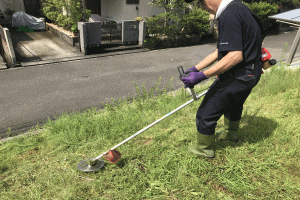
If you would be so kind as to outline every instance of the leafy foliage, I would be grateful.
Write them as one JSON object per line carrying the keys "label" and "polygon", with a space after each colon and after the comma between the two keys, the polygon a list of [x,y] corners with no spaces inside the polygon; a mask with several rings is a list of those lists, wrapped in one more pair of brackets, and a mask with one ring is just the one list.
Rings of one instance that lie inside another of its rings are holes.
{"label": "leafy foliage", "polygon": [[193,11],[183,16],[182,23],[184,33],[188,34],[189,35],[202,35],[203,33],[209,29],[209,13],[201,9],[196,7],[196,8],[192,10]]}
{"label": "leafy foliage", "polygon": [[274,4],[269,3],[265,2],[256,2],[249,4],[245,2],[242,2],[245,4],[255,13],[257,14],[263,24],[265,24],[268,20],[268,16],[270,16],[276,14],[278,10],[278,5],[274,3]]}
{"label": "leafy foliage", "polygon": [[209,26],[208,21],[208,13],[200,9],[200,8],[195,5],[193,10],[189,14],[189,9],[188,4],[185,4],[183,0],[178,1],[174,0],[164,1],[166,0],[155,0],[148,4],[151,6],[157,6],[165,9],[166,12],[158,15],[154,17],[149,17],[145,19],[147,23],[147,35],[162,36],[166,36],[170,38],[179,37],[177,36],[183,37],[186,35],[196,34],[200,35],[207,31]]}
{"label": "leafy foliage", "polygon": [[42,10],[44,15],[49,19],[60,26],[72,31],[73,32],[78,32],[77,22],[81,21],[83,18],[87,18],[90,16],[91,12],[90,10],[83,10],[82,5],[82,1],[80,0],[71,0],[67,1],[63,0],[42,0],[44,5]]}
{"label": "leafy foliage", "polygon": [[243,0],[247,3],[257,3],[261,2],[266,3],[275,4],[279,5],[279,6],[284,8],[284,10],[290,10],[296,8],[298,6],[300,6],[300,4],[299,0],[262,0],[264,1],[258,0]]}

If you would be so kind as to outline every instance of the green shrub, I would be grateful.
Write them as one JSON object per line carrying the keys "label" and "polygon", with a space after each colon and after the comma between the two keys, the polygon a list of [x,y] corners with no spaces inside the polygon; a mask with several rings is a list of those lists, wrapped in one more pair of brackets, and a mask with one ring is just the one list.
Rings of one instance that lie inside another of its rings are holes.
{"label": "green shrub", "polygon": [[273,4],[274,3],[278,5],[279,6],[283,7],[284,10],[288,10],[295,9],[298,5],[299,7],[300,3],[299,0],[263,0],[265,1],[257,0],[243,0],[247,3],[252,3],[257,2],[255,3],[262,2],[269,3]]}
{"label": "green shrub", "polygon": [[188,35],[202,35],[203,33],[208,31],[210,25],[209,24],[209,13],[199,8],[195,8],[189,13],[183,16],[182,22],[183,32],[184,33]]}
{"label": "green shrub", "polygon": [[[82,1],[80,0],[71,0],[67,1],[63,0],[42,0],[43,2],[43,8],[42,10],[44,15],[53,22],[73,32],[78,32],[77,22],[81,21],[84,18],[89,18],[91,11],[89,10],[83,10],[82,7]],[[65,15],[63,14],[63,10],[65,10],[67,14]]]}
{"label": "green shrub", "polygon": [[56,8],[54,4],[53,6],[53,4],[49,2],[50,3],[44,3],[44,6],[42,10],[43,14],[50,20],[52,21],[56,21],[57,18],[59,13]]}
{"label": "green shrub", "polygon": [[169,38],[173,38],[179,35],[182,28],[181,25],[181,18],[175,13],[162,13],[161,15],[165,22],[165,24],[163,28],[163,35],[165,35],[169,37]]}
{"label": "green shrub", "polygon": [[145,19],[147,24],[147,35],[158,36],[167,36],[172,38],[177,36],[180,35],[180,32],[182,28],[181,25],[181,19],[176,14],[166,13],[162,13],[154,17],[149,17]]}
{"label": "green shrub", "polygon": [[[185,14],[187,7],[183,5],[181,7],[174,3],[174,9],[169,9],[169,11],[160,14],[154,17],[149,17],[145,18],[147,25],[147,36],[157,37],[162,36],[168,36],[169,38],[173,38],[178,36],[193,35],[201,35],[208,31],[210,26],[209,21],[209,13],[203,10],[195,3],[193,3],[193,9],[189,13]],[[277,13],[278,9],[278,5],[274,3],[273,4],[265,2],[258,2],[250,3],[244,2],[253,12],[257,14],[266,29],[271,25],[272,25],[272,21],[268,17]],[[164,8],[164,1],[159,1],[156,5]]]}
{"label": "green shrub", "polygon": [[183,14],[187,8],[187,4],[185,4],[183,0],[171,0],[167,1],[163,0],[154,0],[156,1],[149,2],[148,5],[152,7],[155,6],[162,8],[164,8],[166,12],[158,15],[154,17],[149,17],[145,18],[145,20],[147,24],[147,35],[162,36],[167,36],[171,38],[174,38],[178,36],[182,35],[182,22]]}
{"label": "green shrub", "polygon": [[71,28],[71,32],[76,33],[78,32],[78,25],[77,24],[73,24]]}
{"label": "green shrub", "polygon": [[67,18],[68,17],[62,14],[58,14],[58,16],[56,20],[59,26],[64,27],[68,26],[67,25],[66,20]]}
{"label": "green shrub", "polygon": [[156,36],[162,35],[163,31],[162,32],[163,23],[163,19],[159,16],[155,16],[157,17],[146,17],[145,20],[147,25],[146,28],[147,32],[146,30],[146,35],[149,36],[149,35]]}
{"label": "green shrub", "polygon": [[149,17],[145,18],[147,25],[147,35],[156,36],[168,36],[169,38],[173,38],[177,36],[192,35],[201,35],[209,29],[209,13],[203,10],[196,6],[190,13],[184,14],[185,9],[178,11],[174,11],[170,12],[162,13],[154,17]]}
{"label": "green shrub", "polygon": [[249,4],[245,2],[242,2],[246,5],[256,14],[257,14],[259,18],[264,26],[265,29],[267,29],[270,24],[271,26],[270,21],[271,21],[268,17],[277,13],[278,9],[278,5],[274,3],[274,4],[269,3],[265,2],[256,2]]}

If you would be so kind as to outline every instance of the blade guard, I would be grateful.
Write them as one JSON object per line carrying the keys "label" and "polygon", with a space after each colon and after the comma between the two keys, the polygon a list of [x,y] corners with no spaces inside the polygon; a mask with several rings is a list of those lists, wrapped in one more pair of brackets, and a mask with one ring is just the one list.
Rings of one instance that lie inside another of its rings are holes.
{"label": "blade guard", "polygon": [[113,163],[115,163],[119,161],[121,157],[121,153],[117,150],[111,150],[106,154],[102,156],[110,162]]}

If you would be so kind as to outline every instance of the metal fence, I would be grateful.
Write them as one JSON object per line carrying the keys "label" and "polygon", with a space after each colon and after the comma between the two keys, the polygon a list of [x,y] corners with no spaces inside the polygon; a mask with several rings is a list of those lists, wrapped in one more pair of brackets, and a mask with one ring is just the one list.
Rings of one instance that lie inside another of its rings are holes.
{"label": "metal fence", "polygon": [[121,43],[122,41],[122,24],[104,24],[106,25],[101,25],[101,42],[102,44],[117,43]]}

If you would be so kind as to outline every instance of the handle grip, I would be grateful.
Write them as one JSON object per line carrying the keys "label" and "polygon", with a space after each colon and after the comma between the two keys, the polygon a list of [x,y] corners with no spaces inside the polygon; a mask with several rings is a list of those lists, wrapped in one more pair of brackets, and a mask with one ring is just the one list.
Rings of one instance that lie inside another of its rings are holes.
{"label": "handle grip", "polygon": [[[180,76],[180,81],[181,79],[184,75],[184,71],[182,66],[179,66],[178,69]],[[185,84],[184,87],[185,88],[186,88]]]}
{"label": "handle grip", "polygon": [[[198,99],[196,93],[195,93],[193,88],[188,88],[188,90],[190,94],[193,98],[196,102]],[[178,70],[180,75],[180,81],[181,79],[184,75],[184,71],[182,66],[181,66],[177,68],[179,69]],[[186,88],[187,88],[185,85],[183,86]]]}
{"label": "handle grip", "polygon": [[178,70],[180,75],[180,80],[184,74],[184,71],[182,66],[181,66],[177,68],[179,69]]}

